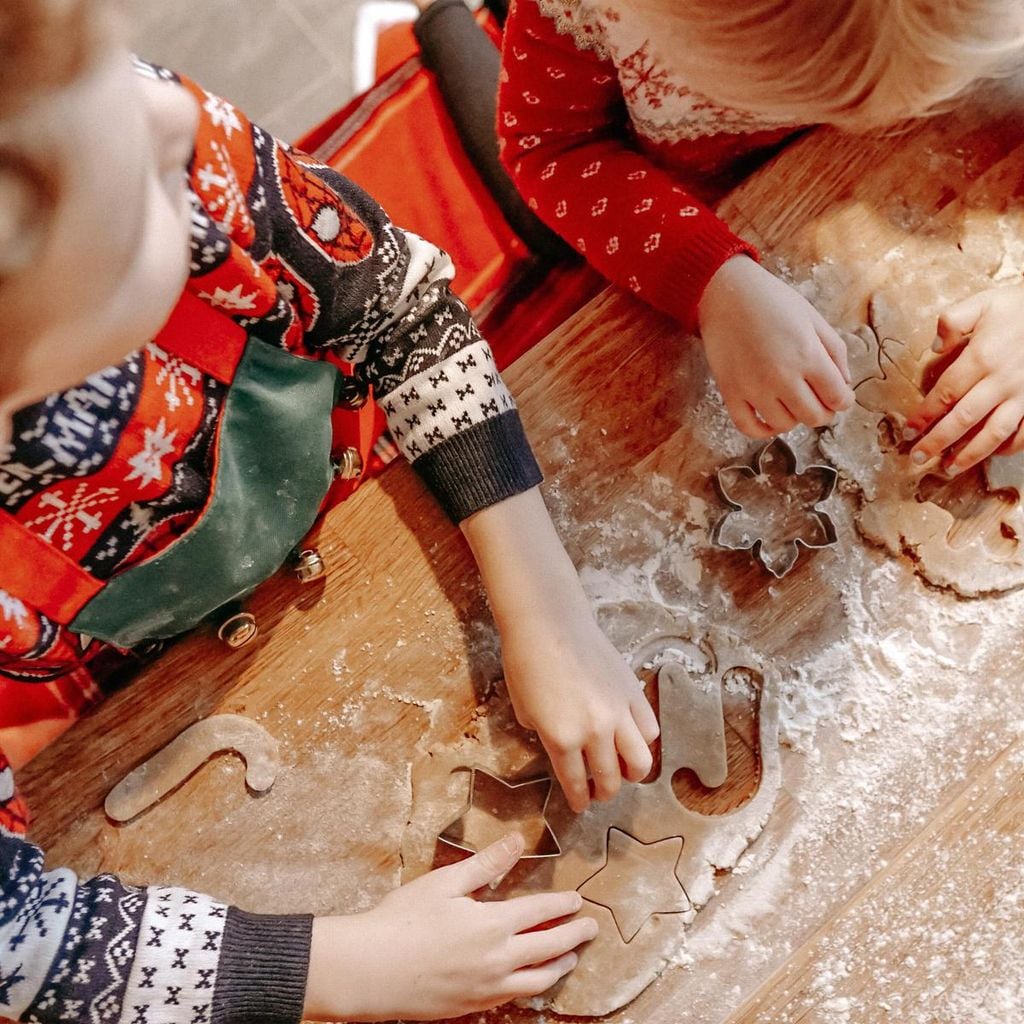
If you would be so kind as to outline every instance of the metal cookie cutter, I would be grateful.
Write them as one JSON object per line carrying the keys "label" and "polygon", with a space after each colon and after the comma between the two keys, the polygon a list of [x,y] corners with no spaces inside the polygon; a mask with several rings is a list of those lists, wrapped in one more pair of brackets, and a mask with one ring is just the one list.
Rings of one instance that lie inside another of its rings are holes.
{"label": "metal cookie cutter", "polygon": [[553,781],[550,777],[540,777],[512,784],[483,769],[469,768],[471,775],[469,799],[459,814],[443,829],[438,838],[448,845],[467,852],[476,853],[514,829],[521,833],[525,841],[525,850],[522,859],[557,857],[562,852],[546,817],[546,813]]}
{"label": "metal cookie cutter", "polygon": [[718,521],[712,531],[712,544],[728,550],[751,550],[769,572],[777,578],[783,577],[797,561],[800,546],[814,550],[835,544],[838,538],[833,519],[817,506],[833,493],[838,477],[837,471],[829,465],[812,465],[800,471],[795,452],[778,436],[758,451],[752,465],[730,465],[719,470],[716,478],[719,492],[730,508]]}

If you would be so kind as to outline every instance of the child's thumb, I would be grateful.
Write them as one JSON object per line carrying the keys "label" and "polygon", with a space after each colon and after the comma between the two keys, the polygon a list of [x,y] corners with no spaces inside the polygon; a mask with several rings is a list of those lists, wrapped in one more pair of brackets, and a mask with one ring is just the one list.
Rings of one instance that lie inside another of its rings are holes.
{"label": "child's thumb", "polygon": [[497,885],[515,865],[523,854],[524,846],[523,837],[517,832],[513,832],[485,848],[473,856],[454,866],[452,881],[455,887],[454,895],[468,895],[488,885]]}
{"label": "child's thumb", "polygon": [[985,307],[986,299],[982,293],[970,297],[946,309],[939,315],[937,325],[937,335],[932,347],[934,352],[941,353],[948,352],[964,343],[977,326]]}

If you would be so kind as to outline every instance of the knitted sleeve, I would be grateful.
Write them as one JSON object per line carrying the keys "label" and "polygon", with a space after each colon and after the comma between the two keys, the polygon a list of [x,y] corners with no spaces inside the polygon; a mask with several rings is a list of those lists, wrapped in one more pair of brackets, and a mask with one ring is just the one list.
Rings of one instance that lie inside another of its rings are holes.
{"label": "knitted sleeve", "polygon": [[498,130],[503,161],[532,209],[614,283],[628,288],[653,306],[678,318],[689,331],[696,328],[696,307],[707,283],[724,260],[741,252],[756,256],[755,250],[736,235],[674,177],[661,170],[630,141],[628,118],[615,66],[595,49],[582,49],[541,11],[536,0],[513,0],[505,28],[498,102]]}
{"label": "knitted sleeve", "polygon": [[318,167],[315,173],[363,219],[372,238],[364,261],[335,290],[330,346],[354,365],[385,413],[391,436],[455,523],[478,510],[538,485],[542,476],[523,431],[517,408],[496,367],[490,347],[480,335],[466,306],[449,289],[456,270],[448,256],[433,244],[392,224],[373,200],[331,168]]}
{"label": "knitted sleeve", "polygon": [[0,1017],[42,1024],[243,1024],[256,1020],[274,1024],[295,1024],[302,1018],[312,922],[311,916],[252,915],[182,888],[128,886],[110,874],[82,880],[67,868],[44,870],[42,851],[23,837],[24,811],[16,796],[11,768],[0,753]]}
{"label": "knitted sleeve", "polygon": [[378,204],[353,181],[264,132],[230,104],[182,77],[179,81],[193,92],[202,109],[190,179],[196,200],[193,237],[194,268],[189,287],[267,339],[300,354],[334,354],[352,365],[384,410],[394,439],[454,521],[538,484],[542,476],[524,435],[516,406],[495,367],[490,349],[477,331],[466,306],[449,290],[455,271],[448,256],[431,243],[393,224]]}

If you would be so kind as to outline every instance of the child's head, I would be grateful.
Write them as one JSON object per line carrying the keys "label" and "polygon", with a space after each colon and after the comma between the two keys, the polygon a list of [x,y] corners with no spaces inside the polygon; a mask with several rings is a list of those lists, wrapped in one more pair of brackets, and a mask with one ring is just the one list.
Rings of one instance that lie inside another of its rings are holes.
{"label": "child's head", "polygon": [[133,70],[119,15],[110,0],[4,0],[0,13],[0,444],[7,439],[12,411],[51,392],[77,384],[91,373],[116,362],[156,333],[172,308],[188,273],[189,211],[183,173],[192,149],[196,115],[194,100],[175,83],[145,78]]}
{"label": "child's head", "polygon": [[[1020,0],[743,0],[728,4],[715,0],[643,0],[643,6],[664,28],[664,56],[678,62],[688,86],[723,104],[791,123],[830,123],[854,130],[884,127],[931,112],[964,91],[973,81],[1006,72],[1024,56],[1024,2]],[[620,0],[624,16],[631,0]]]}

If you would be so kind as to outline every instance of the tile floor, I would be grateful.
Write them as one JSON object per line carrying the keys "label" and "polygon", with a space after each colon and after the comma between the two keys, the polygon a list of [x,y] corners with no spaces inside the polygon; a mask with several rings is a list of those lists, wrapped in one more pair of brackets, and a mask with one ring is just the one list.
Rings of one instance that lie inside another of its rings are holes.
{"label": "tile floor", "polygon": [[353,29],[361,0],[131,0],[129,11],[133,20],[134,46],[139,55],[189,75],[211,90],[234,102],[254,120],[283,139],[294,139],[347,101],[352,94]]}

